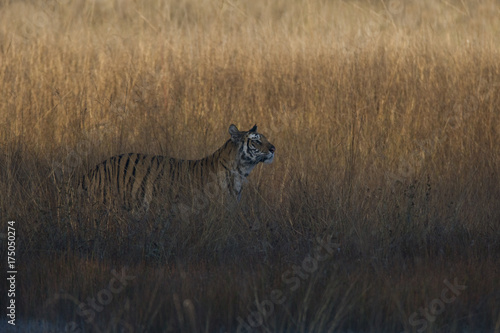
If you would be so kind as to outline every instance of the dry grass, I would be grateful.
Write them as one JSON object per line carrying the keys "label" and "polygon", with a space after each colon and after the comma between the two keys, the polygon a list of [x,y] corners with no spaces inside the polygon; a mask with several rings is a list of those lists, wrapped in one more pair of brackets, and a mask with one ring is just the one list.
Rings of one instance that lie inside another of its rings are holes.
{"label": "dry grass", "polygon": [[[383,332],[417,331],[425,325],[410,322],[411,315],[441,296],[444,278],[468,287],[421,331],[500,332],[500,210],[500,6],[494,0],[462,1],[222,1],[186,0],[173,2],[151,1],[3,1],[0,6],[0,187],[0,218],[17,220],[19,275],[18,313],[24,320],[45,319],[70,331],[118,331],[123,327],[141,331],[176,331],[237,332],[240,319],[257,312],[256,302],[272,299],[272,290],[281,290],[285,302],[260,311],[268,314],[256,331],[311,332]],[[278,150],[274,164],[257,167],[242,198],[246,208],[229,216],[214,206],[185,224],[168,221],[160,212],[138,222],[123,212],[105,214],[83,207],[71,206],[66,194],[71,191],[70,179],[106,157],[123,152],[159,153],[182,158],[199,158],[217,149],[227,138],[230,123],[249,129],[255,122]],[[91,319],[78,311],[78,303],[97,296],[113,278],[111,270],[125,267],[135,278]],[[317,239],[329,236],[338,244],[333,253],[292,283],[290,270],[316,251]],[[73,299],[57,298],[63,291]],[[7,247],[2,239],[2,259]]]}

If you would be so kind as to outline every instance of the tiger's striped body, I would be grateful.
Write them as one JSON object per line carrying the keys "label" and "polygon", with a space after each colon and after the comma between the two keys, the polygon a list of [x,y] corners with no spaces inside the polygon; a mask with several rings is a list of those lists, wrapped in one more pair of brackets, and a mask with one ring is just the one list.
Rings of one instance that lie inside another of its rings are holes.
{"label": "tiger's striped body", "polygon": [[274,157],[275,147],[262,135],[256,132],[256,125],[249,131],[239,132],[235,125],[230,125],[229,132],[231,137],[225,144],[212,154],[199,160],[183,160],[157,155],[151,155],[131,153],[114,156],[100,163],[80,180],[80,189],[87,192],[92,201],[107,204],[117,204],[129,209],[135,210],[140,207],[145,210],[149,209],[150,203],[157,198],[162,205],[169,205],[181,196],[190,196],[196,191],[203,191],[209,186],[218,188],[221,194],[239,200],[243,185],[252,169],[260,162],[271,163]]}

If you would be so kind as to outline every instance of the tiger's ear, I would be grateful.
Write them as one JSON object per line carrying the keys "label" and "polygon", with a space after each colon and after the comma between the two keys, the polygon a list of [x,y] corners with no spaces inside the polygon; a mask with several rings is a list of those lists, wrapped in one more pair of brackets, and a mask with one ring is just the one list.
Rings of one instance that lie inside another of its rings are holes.
{"label": "tiger's ear", "polygon": [[248,131],[251,132],[256,132],[257,130],[257,125],[256,124]]}
{"label": "tiger's ear", "polygon": [[240,140],[241,136],[241,134],[237,127],[233,124],[231,124],[229,128],[229,133],[231,136],[231,140],[234,142],[236,142]]}

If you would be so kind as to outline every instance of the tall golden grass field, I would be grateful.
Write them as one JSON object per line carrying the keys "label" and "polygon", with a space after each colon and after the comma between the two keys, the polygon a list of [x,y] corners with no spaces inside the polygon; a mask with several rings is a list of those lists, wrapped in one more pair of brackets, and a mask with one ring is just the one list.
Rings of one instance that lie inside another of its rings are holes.
{"label": "tall golden grass field", "polygon": [[[274,0],[194,0],[164,1],[107,0],[0,0],[0,247],[2,276],[16,278],[0,283],[2,315],[1,332],[482,332],[500,332],[500,3],[493,0]],[[276,148],[273,164],[257,166],[250,175],[237,210],[228,212],[215,203],[196,208],[188,219],[179,219],[160,209],[138,218],[125,211],[100,209],[74,200],[75,180],[104,159],[123,153],[144,153],[196,160],[214,152],[228,139],[230,123],[248,131],[254,124]],[[9,305],[15,300],[14,325]]]}

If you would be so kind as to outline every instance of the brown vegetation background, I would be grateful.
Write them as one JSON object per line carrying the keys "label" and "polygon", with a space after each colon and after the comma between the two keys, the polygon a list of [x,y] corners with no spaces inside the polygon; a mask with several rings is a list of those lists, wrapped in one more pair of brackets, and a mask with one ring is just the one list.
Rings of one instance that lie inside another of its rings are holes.
{"label": "brown vegetation background", "polygon": [[[238,332],[239,318],[258,320],[259,303],[271,299],[272,290],[281,290],[286,300],[261,313],[254,330],[272,332],[457,332],[499,332],[500,324],[500,5],[494,0],[460,1],[305,1],[182,0],[178,1],[0,1],[0,216],[4,233],[8,219],[17,221],[18,315],[23,322],[43,321],[44,331],[179,331]],[[238,212],[229,215],[215,206],[197,210],[186,223],[153,213],[139,221],[122,212],[102,213],[71,202],[72,179],[105,158],[117,153],[144,152],[193,159],[212,153],[227,140],[230,123],[247,130],[254,124],[277,148],[274,164],[260,166],[252,173]],[[107,287],[114,274],[125,268],[134,278],[90,319],[78,307]],[[424,326],[410,322],[411,314],[417,312],[441,296],[445,279],[468,287]],[[297,278],[298,288],[286,281],[290,271],[315,253],[318,238],[336,243],[335,251]],[[5,237],[0,240],[3,262],[7,248]]]}

